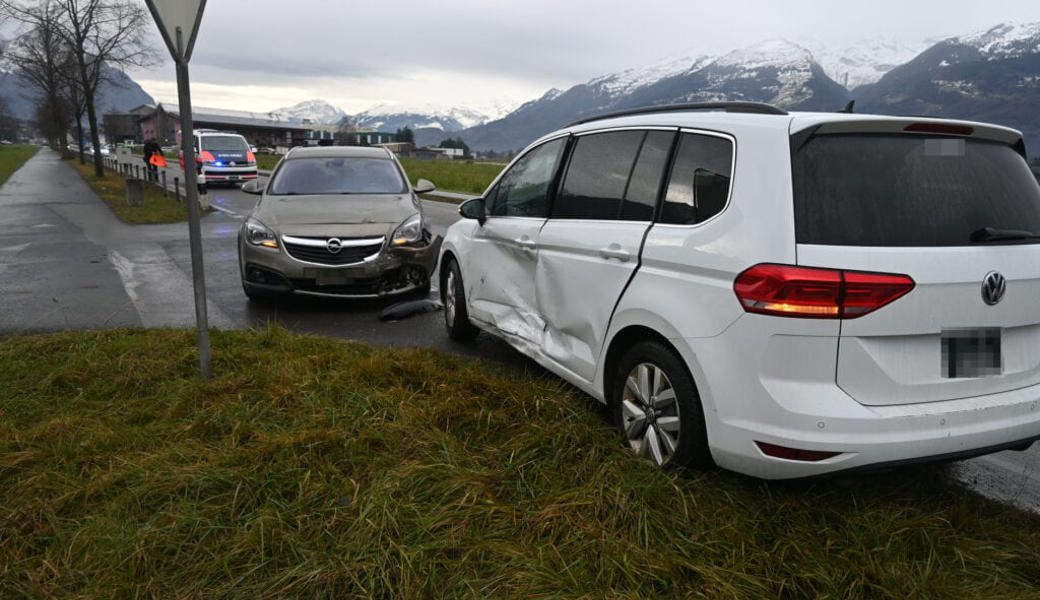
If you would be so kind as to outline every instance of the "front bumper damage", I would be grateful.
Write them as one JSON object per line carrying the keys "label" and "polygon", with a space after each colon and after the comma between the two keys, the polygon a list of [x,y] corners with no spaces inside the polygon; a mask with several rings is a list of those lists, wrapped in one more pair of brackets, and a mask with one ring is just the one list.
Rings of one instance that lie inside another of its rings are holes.
{"label": "front bumper damage", "polygon": [[359,263],[344,265],[325,265],[301,261],[287,254],[283,246],[276,249],[254,246],[239,237],[240,267],[243,285],[250,291],[272,294],[292,294],[321,297],[350,298],[377,298],[407,293],[428,288],[437,263],[442,237],[426,234],[421,242],[411,246],[390,247],[386,243],[378,254]]}

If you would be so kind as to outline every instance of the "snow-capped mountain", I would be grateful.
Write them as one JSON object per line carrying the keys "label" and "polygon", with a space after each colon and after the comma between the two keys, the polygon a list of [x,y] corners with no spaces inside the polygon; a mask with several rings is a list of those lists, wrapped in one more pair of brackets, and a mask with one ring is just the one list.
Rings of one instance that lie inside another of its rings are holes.
{"label": "snow-capped mountain", "polygon": [[279,114],[288,121],[313,123],[319,125],[337,125],[348,115],[342,110],[321,99],[314,99],[304,101],[288,107],[275,109],[272,113]]}
{"label": "snow-capped mountain", "polygon": [[631,92],[636,89],[669,77],[680,75],[696,70],[713,60],[712,57],[705,56],[697,57],[685,56],[677,59],[673,58],[665,59],[644,68],[633,68],[617,73],[607,75],[590,80],[587,85],[599,87],[609,94],[615,96],[620,96]]}
{"label": "snow-capped mountain", "polygon": [[371,108],[356,115],[353,120],[357,127],[393,131],[407,127],[413,130],[424,129],[438,129],[445,132],[453,132],[482,124],[488,120],[488,116],[475,110],[459,108],[447,108],[430,105],[408,106],[401,104],[382,104]]}
{"label": "snow-capped mountain", "polygon": [[829,46],[817,40],[800,40],[799,44],[810,50],[815,59],[832,79],[851,90],[863,85],[874,83],[894,68],[911,60],[935,42],[922,41],[917,43],[904,42],[883,38],[874,38],[860,41],[841,48]]}
{"label": "snow-capped mountain", "polygon": [[828,77],[806,48],[785,40],[770,40],[717,57],[684,58],[660,62],[646,69],[632,69],[595,78],[565,90],[552,89],[537,100],[526,103],[505,118],[466,130],[460,134],[470,146],[477,149],[509,150],[521,147],[540,135],[581,117],[609,111],[648,105],[729,100],[765,102],[791,108],[818,110],[837,110],[847,102],[847,91]]}
{"label": "snow-capped mountain", "polygon": [[956,38],[952,41],[976,48],[988,60],[994,60],[1014,58],[1040,53],[1040,22],[1025,24],[1001,24],[984,31]]}

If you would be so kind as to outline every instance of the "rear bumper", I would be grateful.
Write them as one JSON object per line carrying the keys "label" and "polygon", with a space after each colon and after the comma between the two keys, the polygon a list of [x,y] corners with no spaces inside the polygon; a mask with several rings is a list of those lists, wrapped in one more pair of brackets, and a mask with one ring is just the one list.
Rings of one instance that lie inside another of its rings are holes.
{"label": "rear bumper", "polygon": [[[912,404],[869,406],[858,403],[835,383],[836,337],[771,334],[758,317],[744,317],[716,338],[682,340],[681,351],[691,366],[703,399],[713,459],[722,467],[766,479],[802,478],[849,470],[859,470],[904,463],[975,456],[1040,438],[1040,385],[976,397]],[[756,445],[756,441],[796,449],[840,453],[817,463],[769,457]]]}

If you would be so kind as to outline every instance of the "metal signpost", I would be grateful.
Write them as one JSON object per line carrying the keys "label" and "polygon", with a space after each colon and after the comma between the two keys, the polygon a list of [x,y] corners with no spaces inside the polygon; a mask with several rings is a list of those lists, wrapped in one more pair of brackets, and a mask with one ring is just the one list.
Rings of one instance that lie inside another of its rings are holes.
{"label": "metal signpost", "polygon": [[188,64],[194,45],[206,0],[145,0],[176,65],[181,127],[181,144],[184,161],[185,192],[189,215],[189,236],[201,371],[203,379],[211,378],[211,357],[201,239],[195,152],[193,144],[193,122],[190,95]]}

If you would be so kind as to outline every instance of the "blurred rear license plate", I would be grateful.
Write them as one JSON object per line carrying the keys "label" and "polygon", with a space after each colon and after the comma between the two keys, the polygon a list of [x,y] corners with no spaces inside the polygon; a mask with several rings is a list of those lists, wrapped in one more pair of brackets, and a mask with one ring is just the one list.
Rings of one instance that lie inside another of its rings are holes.
{"label": "blurred rear license plate", "polygon": [[239,178],[239,176],[235,175],[231,175],[227,178],[231,181],[237,181]]}
{"label": "blurred rear license plate", "polygon": [[1001,338],[1001,328],[977,328],[975,329],[957,329],[943,330],[941,334],[942,376],[946,378],[974,378],[1000,375],[1002,371]]}

